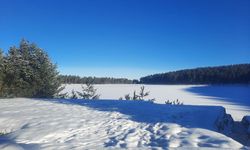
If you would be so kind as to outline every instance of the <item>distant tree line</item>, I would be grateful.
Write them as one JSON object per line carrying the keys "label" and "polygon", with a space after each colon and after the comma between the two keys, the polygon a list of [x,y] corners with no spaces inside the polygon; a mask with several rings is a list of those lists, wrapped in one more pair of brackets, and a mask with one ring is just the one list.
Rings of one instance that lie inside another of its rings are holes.
{"label": "distant tree line", "polygon": [[60,75],[59,77],[62,82],[62,83],[67,84],[85,84],[89,82],[93,83],[94,84],[131,84],[138,83],[138,80],[131,80],[124,78],[115,78],[103,77],[97,78],[99,77],[83,77],[72,75]]}
{"label": "distant tree line", "polygon": [[250,82],[250,64],[239,64],[235,65],[231,65],[215,67],[207,67],[192,69],[187,69],[183,70],[164,73],[151,75],[144,77],[140,78],[140,83],[145,84],[249,84]]}
{"label": "distant tree line", "polygon": [[10,47],[9,51],[5,55],[0,49],[0,97],[31,97],[46,98],[50,98],[58,96],[60,91],[62,90],[61,85],[56,67],[56,65],[52,63],[47,53],[42,49],[38,47],[34,44],[30,44],[27,40],[21,40],[19,47]]}

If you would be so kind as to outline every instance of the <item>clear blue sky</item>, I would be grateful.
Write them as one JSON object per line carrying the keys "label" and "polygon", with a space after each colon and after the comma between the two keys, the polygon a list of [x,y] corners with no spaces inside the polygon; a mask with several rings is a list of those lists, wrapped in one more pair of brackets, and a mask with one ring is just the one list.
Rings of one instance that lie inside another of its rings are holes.
{"label": "clear blue sky", "polygon": [[6,52],[11,45],[18,45],[21,38],[25,38],[31,42],[35,42],[38,46],[46,50],[49,54],[54,62],[58,63],[59,71],[63,74],[71,74],[83,76],[106,76],[136,78],[150,74],[194,67],[223,65],[250,62],[250,0],[130,0],[0,0],[0,47]]}

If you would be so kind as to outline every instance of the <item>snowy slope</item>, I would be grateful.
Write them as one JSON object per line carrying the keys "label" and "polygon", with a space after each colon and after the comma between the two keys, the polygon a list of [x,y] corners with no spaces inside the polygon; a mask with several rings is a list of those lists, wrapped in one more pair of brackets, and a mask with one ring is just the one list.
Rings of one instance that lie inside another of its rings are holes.
{"label": "snowy slope", "polygon": [[[130,93],[131,96],[134,90],[139,91],[141,86],[145,86],[145,90],[150,92],[149,98],[155,98],[157,103],[164,104],[166,100],[174,100],[178,99],[186,104],[191,105],[198,105],[221,106],[225,107],[228,113],[232,115],[233,119],[239,121],[244,117],[242,116],[250,115],[250,86],[244,85],[230,85],[218,86],[196,85],[149,85],[127,84],[104,84],[100,85],[96,84],[95,87],[100,95],[101,93],[101,99],[119,99],[119,97],[124,97],[124,95]],[[79,91],[81,90],[81,84],[70,84],[66,85],[65,92],[71,92],[72,89]]]}
{"label": "snowy slope", "polygon": [[56,149],[79,149],[130,148],[154,148],[165,149],[169,147],[197,148],[198,147],[223,148],[232,148],[237,149],[242,147],[242,145],[226,136],[216,132],[215,122],[224,112],[224,107],[208,106],[172,106],[160,104],[155,104],[139,101],[98,100],[55,100],[35,99],[18,98],[14,99],[0,99],[0,132],[10,133],[0,137],[0,149]]}

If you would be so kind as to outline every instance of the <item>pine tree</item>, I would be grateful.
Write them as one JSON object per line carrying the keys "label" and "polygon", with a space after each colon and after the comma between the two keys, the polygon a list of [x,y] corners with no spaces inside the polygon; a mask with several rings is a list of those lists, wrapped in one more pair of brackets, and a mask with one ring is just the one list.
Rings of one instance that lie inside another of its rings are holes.
{"label": "pine tree", "polygon": [[96,94],[96,91],[98,90],[96,90],[91,82],[87,82],[85,88],[83,85],[82,88],[82,92],[77,92],[80,98],[83,99],[99,99],[100,95]]}
{"label": "pine tree", "polygon": [[7,96],[22,97],[32,97],[47,98],[51,98],[58,94],[62,89],[61,85],[56,68],[56,65],[52,63],[49,57],[46,52],[39,48],[34,44],[30,44],[27,40],[22,40],[20,44],[19,48],[11,47],[6,58],[6,62],[4,82],[6,89]]}
{"label": "pine tree", "polygon": [[4,97],[3,96],[4,91],[3,93],[4,86],[3,82],[4,74],[4,57],[3,52],[0,48],[0,97]]}
{"label": "pine tree", "polygon": [[145,92],[145,87],[143,85],[140,89],[140,92],[138,96],[139,100],[144,100],[145,97],[149,95],[149,92]]}
{"label": "pine tree", "polygon": [[22,72],[24,72],[22,69],[24,62],[21,55],[19,50],[15,47],[11,47],[6,57],[5,75],[4,78],[4,85],[6,88],[4,92],[7,97],[13,97],[18,96],[23,97],[21,96],[26,96],[24,90],[26,85],[27,85],[23,78]]}
{"label": "pine tree", "polygon": [[41,49],[36,46],[36,45],[33,44],[29,46],[32,51],[30,59],[30,66],[31,66],[33,70],[32,75],[32,86],[36,89],[34,94],[32,95],[35,97],[51,98],[58,94],[59,92],[63,90],[64,87],[61,86],[61,83],[59,77],[59,73],[57,70],[57,66],[51,62],[51,61],[47,53]]}

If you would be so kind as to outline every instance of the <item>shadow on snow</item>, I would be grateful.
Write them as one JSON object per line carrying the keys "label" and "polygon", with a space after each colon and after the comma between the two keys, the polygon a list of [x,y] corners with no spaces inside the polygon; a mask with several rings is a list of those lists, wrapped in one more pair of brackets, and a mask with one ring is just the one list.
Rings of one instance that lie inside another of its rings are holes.
{"label": "shadow on snow", "polygon": [[217,99],[223,101],[237,104],[250,107],[250,86],[248,85],[225,85],[227,86],[219,85],[206,85],[208,86],[204,86],[192,87],[185,89],[185,91],[197,94],[201,96],[206,96]]}
{"label": "shadow on snow", "polygon": [[37,144],[31,144],[17,143],[15,139],[17,138],[15,137],[9,133],[10,134],[2,135],[0,137],[0,149],[14,149],[12,150],[19,149],[40,149],[40,146]]}
{"label": "shadow on snow", "polygon": [[193,128],[203,128],[211,130],[215,130],[214,124],[219,115],[225,111],[224,107],[216,106],[202,106],[180,105],[175,105],[157,104],[145,101],[135,100],[129,100],[131,101],[125,100],[80,100],[56,99],[34,99],[37,100],[42,100],[51,102],[56,103],[71,105],[77,105],[84,106],[100,111],[114,112],[118,112],[122,114],[127,115],[129,119],[137,122],[146,123],[175,123],[180,125],[184,127]]}

